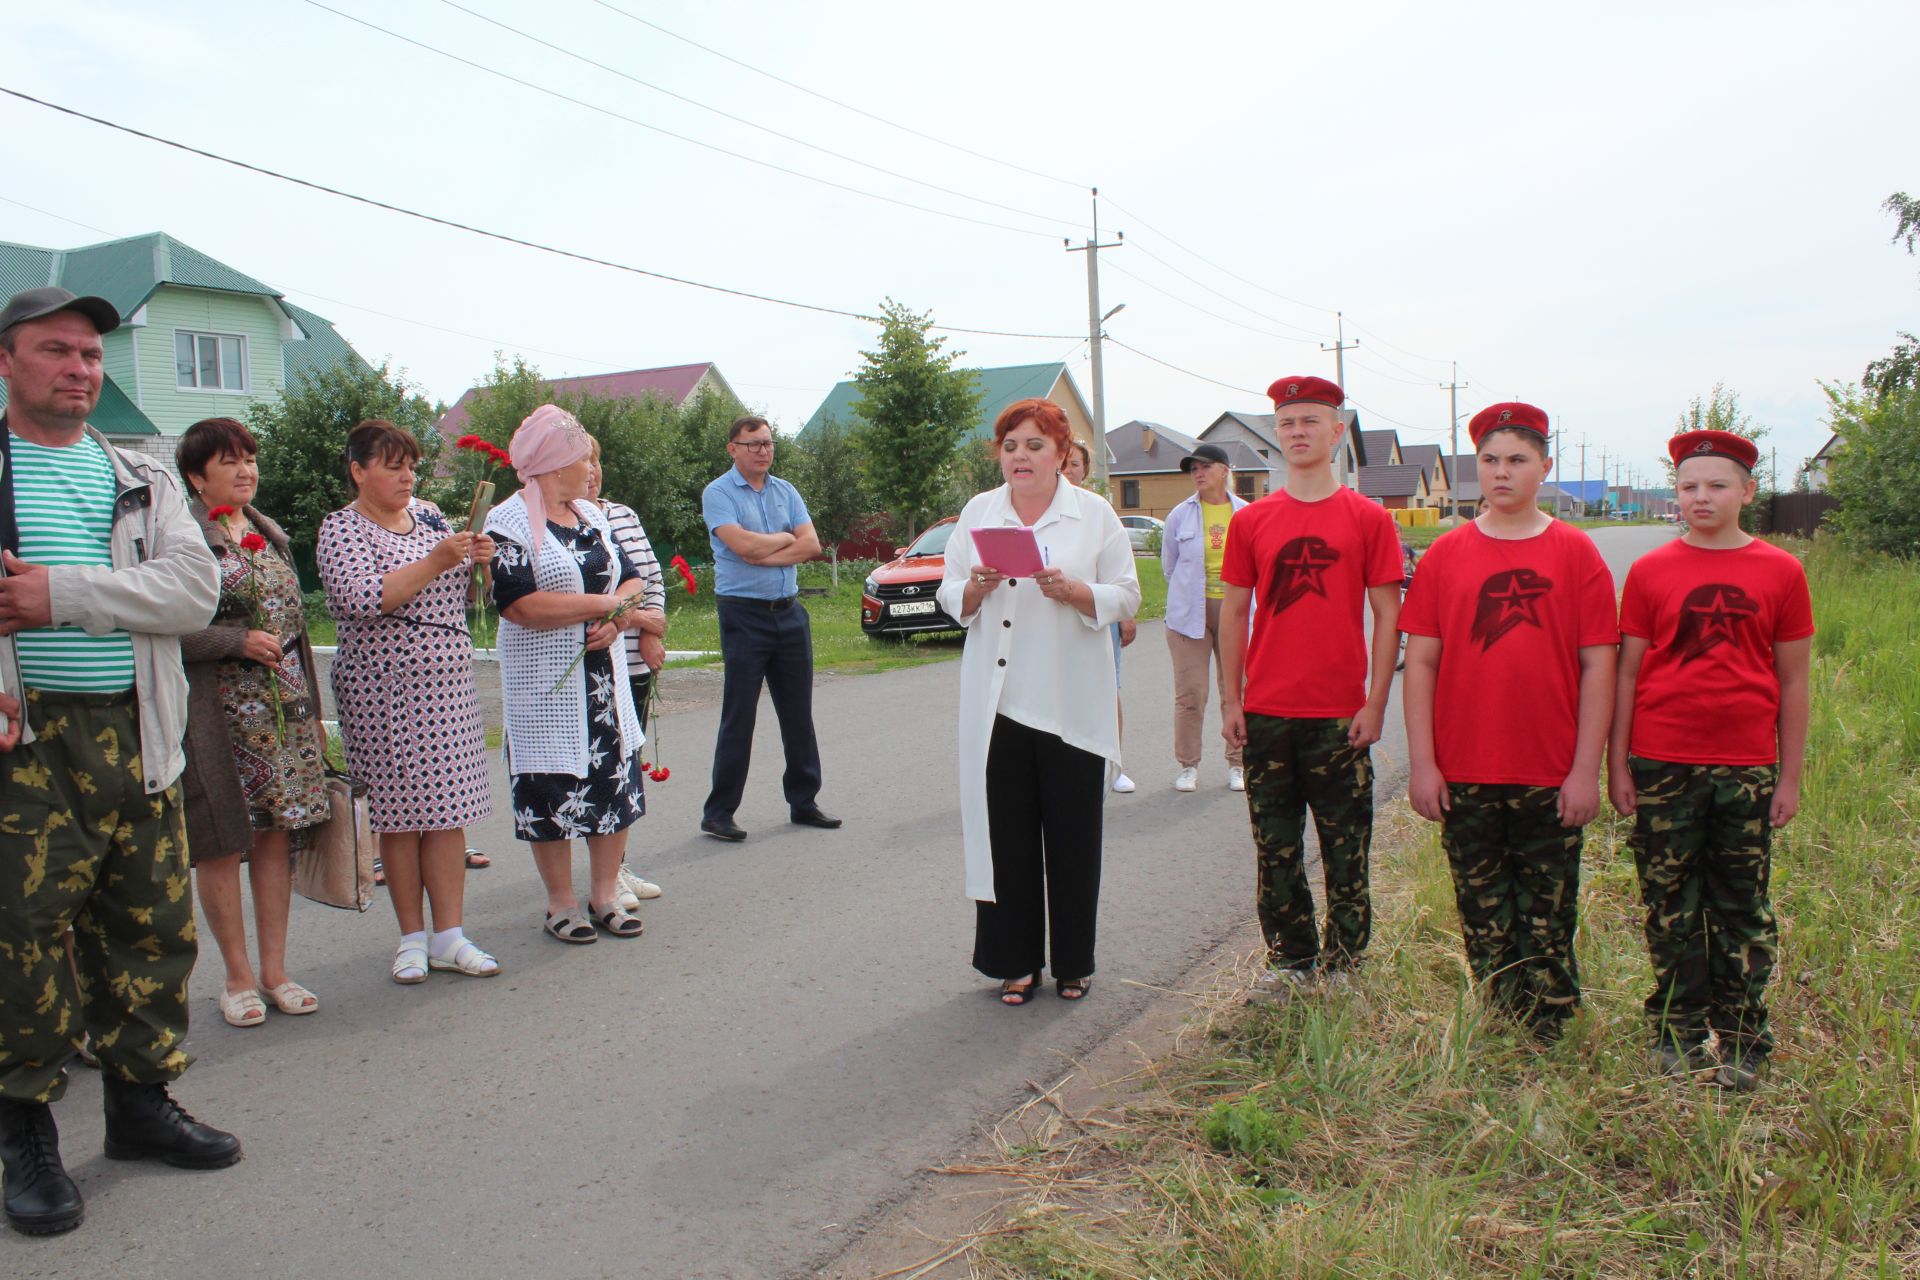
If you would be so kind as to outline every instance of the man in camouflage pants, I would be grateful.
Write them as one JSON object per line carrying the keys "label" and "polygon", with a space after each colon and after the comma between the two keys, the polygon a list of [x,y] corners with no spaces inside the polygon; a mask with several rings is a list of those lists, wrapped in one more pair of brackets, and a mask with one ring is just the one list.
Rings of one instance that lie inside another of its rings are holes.
{"label": "man in camouflage pants", "polygon": [[[1373,770],[1368,749],[1349,743],[1350,719],[1309,720],[1248,714],[1246,720],[1247,790],[1257,852],[1256,905],[1262,931],[1276,966],[1309,970],[1317,962],[1333,971],[1351,967],[1363,954],[1370,938],[1369,852],[1373,821]],[[1310,805],[1318,836],[1327,902],[1324,941],[1316,927],[1314,900],[1306,877],[1304,855],[1305,820]]]}
{"label": "man in camouflage pants", "polygon": [[1495,784],[1449,784],[1449,807],[1442,831],[1442,845],[1450,864],[1470,972],[1491,1003],[1549,1038],[1579,1004],[1578,968],[1574,952],[1582,830],[1564,826],[1557,812],[1558,787]]}
{"label": "man in camouflage pants", "polygon": [[[0,423],[0,833],[0,1163],[4,1164],[4,1211],[11,1226],[30,1235],[65,1231],[81,1224],[84,1204],[61,1159],[51,1106],[66,1090],[66,1066],[86,1034],[102,1068],[107,1156],[118,1160],[156,1157],[179,1167],[217,1168],[240,1159],[238,1139],[192,1120],[166,1088],[188,1066],[186,991],[197,949],[180,793],[186,688],[177,637],[209,623],[219,594],[216,564],[172,477],[140,455],[116,448],[85,422],[103,388],[104,335],[120,323],[114,304],[49,286],[19,293],[0,310],[0,372],[10,396]],[[79,986],[69,971],[68,929]]]}

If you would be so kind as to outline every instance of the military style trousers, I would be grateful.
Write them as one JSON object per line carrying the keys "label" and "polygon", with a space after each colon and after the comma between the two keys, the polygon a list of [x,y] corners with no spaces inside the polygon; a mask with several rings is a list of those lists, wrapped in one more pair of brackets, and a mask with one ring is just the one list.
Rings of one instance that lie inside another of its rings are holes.
{"label": "military style trousers", "polygon": [[[149,796],[144,790],[135,695],[66,694],[27,690],[25,712],[37,740],[0,755],[0,1097],[54,1102],[66,1089],[65,1067],[83,1031],[104,1068],[133,1083],[171,1080],[186,1069],[187,985],[197,952],[183,812],[177,786]],[[74,989],[65,938],[71,927],[79,989]]]}
{"label": "military style trousers", "polygon": [[[1245,776],[1251,824],[1257,852],[1256,905],[1271,964],[1276,968],[1350,967],[1359,961],[1370,939],[1369,855],[1373,820],[1373,772],[1369,749],[1350,747],[1347,738],[1352,719],[1304,719],[1247,714],[1246,719]],[[1306,875],[1304,844],[1305,820],[1310,808],[1318,836],[1326,894],[1325,940],[1316,928],[1314,899]]]}
{"label": "military style trousers", "polygon": [[1777,766],[1689,765],[1630,757],[1638,802],[1632,845],[1645,909],[1645,932],[1656,982],[1645,1008],[1657,1035],[1682,1048],[1704,1042],[1710,1029],[1750,1053],[1768,1054],[1773,1047],[1764,995],[1777,955],[1778,931],[1769,900],[1771,827],[1769,812],[1777,780]]}
{"label": "military style trousers", "polygon": [[1562,827],[1556,812],[1559,788],[1511,784],[1449,784],[1449,808],[1443,817],[1442,844],[1450,864],[1470,972],[1490,1003],[1549,1034],[1576,1010],[1580,996],[1574,942],[1577,915],[1582,829]]}

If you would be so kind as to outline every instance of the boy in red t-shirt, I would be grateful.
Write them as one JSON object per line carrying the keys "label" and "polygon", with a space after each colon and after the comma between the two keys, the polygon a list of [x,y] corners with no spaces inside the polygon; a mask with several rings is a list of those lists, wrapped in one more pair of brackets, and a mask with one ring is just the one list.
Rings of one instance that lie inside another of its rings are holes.
{"label": "boy in red t-shirt", "polygon": [[[1254,1000],[1284,999],[1318,967],[1339,976],[1359,962],[1370,937],[1369,852],[1373,818],[1371,744],[1379,739],[1395,666],[1401,571],[1397,525],[1385,509],[1341,484],[1332,467],[1333,452],[1345,428],[1338,410],[1344,393],[1328,380],[1303,376],[1279,379],[1269,389],[1287,469],[1283,488],[1235,513],[1229,525],[1221,578],[1226,587],[1220,622],[1224,735],[1231,747],[1244,748],[1245,783],[1257,853],[1256,906],[1269,951],[1269,967],[1251,993]],[[1325,881],[1326,915],[1323,944],[1305,871],[1302,835],[1309,806],[1316,826]],[[1371,650],[1363,633],[1363,602],[1371,605],[1375,627]]]}
{"label": "boy in red t-shirt", "polygon": [[1535,497],[1550,468],[1547,415],[1535,406],[1510,401],[1476,413],[1469,426],[1483,498],[1479,517],[1437,539],[1417,566],[1398,624],[1408,636],[1403,697],[1410,756],[1410,801],[1420,816],[1442,823],[1470,971],[1492,1003],[1524,1021],[1543,1043],[1557,1039],[1580,1001],[1574,949],[1582,827],[1598,813],[1600,759],[1611,715],[1617,627],[1612,577],[1589,536],[1539,510]]}
{"label": "boy in red t-shirt", "polygon": [[[1711,1071],[1720,1086],[1745,1092],[1756,1087],[1773,1044],[1764,997],[1776,954],[1777,926],[1769,904],[1770,833],[1796,814],[1809,711],[1808,679],[1813,618],[1805,572],[1795,556],[1741,532],[1739,510],[1754,499],[1756,446],[1732,433],[1705,429],[1676,435],[1668,444],[1687,532],[1679,541],[1637,560],[1626,579],[1621,616],[1623,640],[1609,755],[1609,792],[1616,810],[1637,819],[1632,841],[1645,909],[1645,932],[1656,980],[1645,1007],[1654,1027],[1650,1063],[1655,1071],[1677,1075]],[[1707,1043],[1710,1031],[1719,1037],[1718,1058]]]}

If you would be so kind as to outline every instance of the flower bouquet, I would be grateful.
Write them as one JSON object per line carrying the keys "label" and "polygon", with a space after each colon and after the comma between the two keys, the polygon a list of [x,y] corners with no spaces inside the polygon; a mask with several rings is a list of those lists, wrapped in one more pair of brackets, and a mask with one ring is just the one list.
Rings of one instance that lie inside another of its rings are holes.
{"label": "flower bouquet", "polygon": [[[259,557],[269,551],[266,537],[255,531],[249,531],[235,542],[228,521],[237,513],[233,507],[221,504],[208,512],[208,521],[220,527],[246,569],[245,584],[237,593],[247,607],[250,629],[278,635],[266,608],[267,586]],[[276,742],[284,742],[286,730],[284,708],[281,700],[277,667],[270,664],[260,664],[266,667],[266,685],[276,724]]]}

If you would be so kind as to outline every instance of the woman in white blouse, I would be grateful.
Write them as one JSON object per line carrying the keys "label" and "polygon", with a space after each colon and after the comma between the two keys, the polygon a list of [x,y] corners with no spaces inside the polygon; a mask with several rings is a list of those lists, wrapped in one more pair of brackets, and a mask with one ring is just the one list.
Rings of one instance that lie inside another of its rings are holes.
{"label": "woman in white blouse", "polygon": [[[501,614],[498,644],[504,695],[506,747],[516,836],[530,843],[547,896],[546,932],[563,943],[593,943],[599,928],[620,939],[640,936],[643,922],[619,902],[617,876],[626,845],[626,831],[646,810],[639,749],[644,740],[633,707],[620,632],[637,624],[637,599],[645,584],[614,543],[605,513],[586,499],[592,466],[590,438],[572,414],[545,404],[524,420],[508,448],[524,487],[494,509],[485,526],[496,545],[492,592]],[[582,918],[572,880],[572,843],[574,837],[585,837],[590,864],[587,918]]]}
{"label": "woman in white blouse", "polygon": [[[1141,598],[1130,543],[1112,508],[1097,494],[1070,485],[1061,475],[1072,439],[1065,413],[1048,399],[1027,399],[1006,407],[993,432],[1006,485],[974,497],[963,510],[946,552],[939,606],[969,631],[962,662],[958,751],[967,894],[978,903],[973,967],[1002,982],[1001,1001],[1012,1006],[1030,1002],[1050,951],[1052,972],[1062,999],[1084,998],[1094,971],[1095,929],[1101,862],[1101,802],[1120,755],[1111,624],[1134,616]],[[970,532],[976,528],[1031,527],[1044,565],[1032,578],[1012,578],[979,560]]]}

